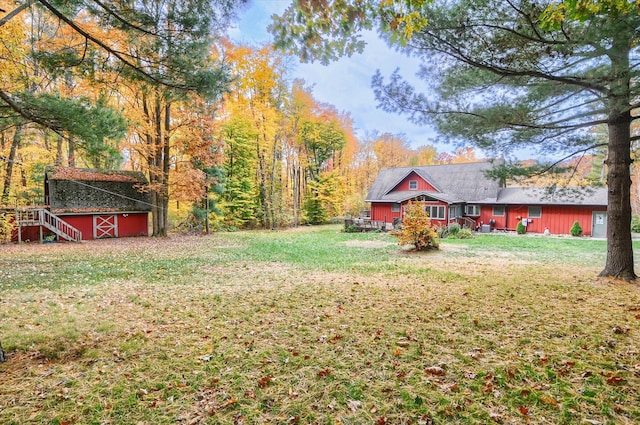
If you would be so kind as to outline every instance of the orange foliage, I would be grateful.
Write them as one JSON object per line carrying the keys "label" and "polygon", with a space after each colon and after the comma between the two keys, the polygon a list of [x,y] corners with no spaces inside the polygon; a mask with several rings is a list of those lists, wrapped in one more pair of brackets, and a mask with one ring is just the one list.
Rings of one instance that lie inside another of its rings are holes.
{"label": "orange foliage", "polygon": [[439,244],[437,240],[438,236],[436,231],[432,225],[428,214],[424,208],[423,203],[414,201],[409,201],[405,208],[401,229],[394,233],[400,245],[413,245],[417,251],[426,250],[432,248],[438,248]]}

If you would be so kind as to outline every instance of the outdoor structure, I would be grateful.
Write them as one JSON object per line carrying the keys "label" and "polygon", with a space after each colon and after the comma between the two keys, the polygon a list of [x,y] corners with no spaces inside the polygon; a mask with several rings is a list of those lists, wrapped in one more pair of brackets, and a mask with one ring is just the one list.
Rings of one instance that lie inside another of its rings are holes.
{"label": "outdoor structure", "polygon": [[148,214],[151,209],[149,193],[144,190],[147,183],[144,173],[132,171],[120,171],[55,167],[48,167],[45,171],[44,194],[45,192],[44,207],[19,208],[16,212],[16,219],[18,230],[16,239],[19,241],[27,239],[34,240],[38,237],[41,241],[44,234],[66,240],[83,240],[115,237],[148,236]]}
{"label": "outdoor structure", "polygon": [[494,161],[481,162],[412,167],[389,168],[381,170],[373,184],[366,199],[371,205],[369,222],[382,223],[378,228],[388,228],[402,219],[405,205],[410,201],[421,201],[436,226],[457,223],[464,227],[486,232],[497,230],[514,231],[519,221],[524,224],[528,232],[537,233],[568,234],[573,223],[578,220],[585,236],[606,237],[607,188],[564,188],[558,189],[535,187],[505,187],[496,180],[487,177],[486,172],[494,167]]}

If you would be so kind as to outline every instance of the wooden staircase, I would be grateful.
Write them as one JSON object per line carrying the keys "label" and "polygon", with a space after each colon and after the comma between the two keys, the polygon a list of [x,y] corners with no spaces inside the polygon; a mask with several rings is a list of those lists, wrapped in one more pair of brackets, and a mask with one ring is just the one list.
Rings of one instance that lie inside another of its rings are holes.
{"label": "wooden staircase", "polygon": [[80,242],[82,239],[82,233],[78,230],[44,208],[21,208],[16,210],[16,223],[18,226],[18,237],[20,243],[21,228],[31,226],[41,226],[49,230],[61,238],[70,241]]}

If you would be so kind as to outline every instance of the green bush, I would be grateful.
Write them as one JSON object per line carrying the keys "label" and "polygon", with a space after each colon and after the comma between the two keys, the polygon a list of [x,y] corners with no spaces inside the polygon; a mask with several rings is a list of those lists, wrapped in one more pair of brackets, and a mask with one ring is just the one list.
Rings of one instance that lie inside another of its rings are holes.
{"label": "green bush", "polygon": [[350,226],[346,226],[344,230],[347,233],[355,233],[359,231],[355,225],[348,225]]}
{"label": "green bush", "polygon": [[519,234],[525,234],[526,232],[526,228],[522,222],[523,221],[518,221],[518,223],[516,227],[516,233]]}
{"label": "green bush", "polygon": [[461,226],[457,223],[452,223],[447,226],[449,236],[457,237],[458,234],[461,229]]}
{"label": "green bush", "polygon": [[467,228],[463,228],[458,232],[457,237],[459,239],[469,239],[473,238],[473,234],[472,230]]}
{"label": "green bush", "polygon": [[438,226],[436,229],[436,233],[437,233],[439,238],[441,239],[445,239],[448,238],[449,234],[448,226]]}
{"label": "green bush", "polygon": [[631,231],[635,233],[640,233],[640,216],[636,215],[634,215],[632,216],[631,227]]}
{"label": "green bush", "polygon": [[570,230],[570,234],[575,237],[581,236],[582,234],[582,229],[578,221],[575,221],[572,226]]}

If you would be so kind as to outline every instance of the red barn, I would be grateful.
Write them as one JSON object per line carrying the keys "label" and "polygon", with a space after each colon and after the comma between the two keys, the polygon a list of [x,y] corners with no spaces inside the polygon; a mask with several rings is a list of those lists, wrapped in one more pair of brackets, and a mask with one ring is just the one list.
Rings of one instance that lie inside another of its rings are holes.
{"label": "red barn", "polygon": [[45,174],[45,204],[48,208],[31,208],[18,210],[18,240],[42,238],[43,232],[67,240],[83,240],[115,237],[148,236],[148,214],[151,209],[149,192],[144,190],[147,184],[144,174],[140,172],[69,168],[65,167],[47,167]]}
{"label": "red barn", "polygon": [[450,164],[428,166],[387,168],[380,171],[365,200],[371,203],[370,221],[384,223],[387,228],[402,218],[405,204],[410,201],[421,201],[435,225],[460,224],[465,227],[486,231],[497,230],[515,230],[518,222],[525,224],[528,232],[542,233],[546,230],[554,234],[567,234],[575,221],[579,222],[585,235],[606,237],[607,188],[564,188],[552,190],[547,188],[529,187],[504,187],[496,180],[487,177],[486,173],[494,167],[494,161],[472,163]]}

